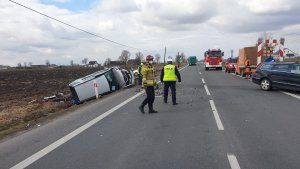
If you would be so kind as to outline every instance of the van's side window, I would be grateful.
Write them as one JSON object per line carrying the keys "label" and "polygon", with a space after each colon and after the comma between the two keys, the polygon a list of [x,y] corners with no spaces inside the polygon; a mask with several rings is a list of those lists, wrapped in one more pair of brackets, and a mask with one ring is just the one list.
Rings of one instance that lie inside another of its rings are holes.
{"label": "van's side window", "polygon": [[300,64],[297,64],[293,65],[293,67],[291,71],[291,73],[293,73],[300,74]]}

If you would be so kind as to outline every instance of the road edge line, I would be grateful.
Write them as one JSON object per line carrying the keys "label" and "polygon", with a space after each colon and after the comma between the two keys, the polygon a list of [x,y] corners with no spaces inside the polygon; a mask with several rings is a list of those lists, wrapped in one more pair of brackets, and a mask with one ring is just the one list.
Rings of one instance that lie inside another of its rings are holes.
{"label": "road edge line", "polygon": [[82,126],[78,128],[72,132],[68,134],[56,141],[39,151],[22,161],[18,163],[9,169],[17,169],[24,168],[30,165],[41,158],[57,148],[73,138],[81,133],[98,122],[100,121],[114,112],[125,105],[139,96],[145,92],[140,92],[138,93],[119,104],[111,109],[100,115],[95,118]]}
{"label": "road edge line", "polygon": [[280,92],[295,98],[300,100],[300,96],[299,96],[295,94],[289,93],[291,92],[280,91]]}

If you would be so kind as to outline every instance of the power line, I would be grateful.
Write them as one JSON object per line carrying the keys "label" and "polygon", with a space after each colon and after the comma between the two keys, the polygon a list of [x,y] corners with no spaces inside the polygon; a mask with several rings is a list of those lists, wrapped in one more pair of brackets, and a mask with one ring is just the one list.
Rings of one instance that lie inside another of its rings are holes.
{"label": "power line", "polygon": [[44,16],[48,18],[56,21],[63,24],[78,30],[88,34],[102,39],[115,44],[125,47],[133,49],[140,51],[150,51],[148,50],[141,49],[124,44],[109,39],[98,35],[77,27],[67,23],[55,18],[38,11],[29,7],[19,3],[12,0],[9,0],[9,1],[18,5],[34,12]]}

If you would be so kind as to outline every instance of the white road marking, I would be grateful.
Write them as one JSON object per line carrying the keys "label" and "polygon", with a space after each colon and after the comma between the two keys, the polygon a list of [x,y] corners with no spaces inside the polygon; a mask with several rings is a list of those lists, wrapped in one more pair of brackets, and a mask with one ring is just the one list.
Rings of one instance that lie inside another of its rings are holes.
{"label": "white road marking", "polygon": [[133,96],[116,106],[104,113],[100,115],[94,119],[70,133],[61,138],[43,149],[34,154],[21,162],[10,168],[13,169],[19,169],[24,168],[28,166],[41,158],[46,155],[60,146],[73,138],[84,131],[90,127],[103,119],[111,114],[115,111],[122,107],[142,94],[144,92],[140,92]]}
{"label": "white road marking", "polygon": [[212,109],[214,115],[217,125],[218,129],[220,130],[224,130],[224,129],[223,125],[219,116],[219,114],[213,100],[210,100],[211,109]]}
{"label": "white road marking", "polygon": [[200,79],[202,80],[203,84],[205,84],[205,82],[204,78]]}
{"label": "white road marking", "polygon": [[231,167],[231,169],[240,169],[240,167],[236,157],[234,154],[227,154],[228,159]]}
{"label": "white road marking", "polygon": [[199,72],[200,75],[203,73]]}
{"label": "white road marking", "polygon": [[207,85],[204,85],[205,90],[208,96],[209,94],[210,96],[210,93],[208,89]]}
{"label": "white road marking", "polygon": [[186,68],[188,66],[186,66],[184,67],[178,70],[180,71]]}
{"label": "white road marking", "polygon": [[283,93],[287,95],[291,96],[295,98],[300,99],[300,96],[299,96],[295,94],[289,93],[290,92],[280,91]]}

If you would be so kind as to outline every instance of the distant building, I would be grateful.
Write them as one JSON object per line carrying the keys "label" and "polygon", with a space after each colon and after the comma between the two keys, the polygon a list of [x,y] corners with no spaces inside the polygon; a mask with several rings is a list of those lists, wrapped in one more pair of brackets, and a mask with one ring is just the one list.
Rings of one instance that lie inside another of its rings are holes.
{"label": "distant building", "polygon": [[8,69],[10,66],[2,65],[0,65],[0,70]]}
{"label": "distant building", "polygon": [[45,65],[31,65],[31,68],[36,69],[40,69],[47,68],[47,66]]}
{"label": "distant building", "polygon": [[89,61],[88,67],[99,67],[100,65],[96,62],[98,61]]}

